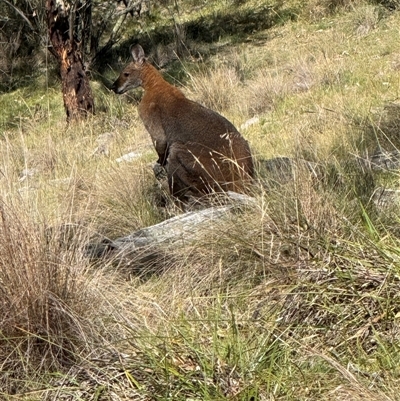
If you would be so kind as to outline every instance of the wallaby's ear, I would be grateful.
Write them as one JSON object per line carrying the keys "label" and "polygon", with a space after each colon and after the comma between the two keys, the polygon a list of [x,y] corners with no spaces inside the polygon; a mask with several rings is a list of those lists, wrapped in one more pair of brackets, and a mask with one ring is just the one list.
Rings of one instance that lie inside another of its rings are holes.
{"label": "wallaby's ear", "polygon": [[132,46],[130,50],[133,58],[133,60],[135,63],[142,64],[145,60],[145,54],[143,49],[139,44],[135,44],[137,45]]}

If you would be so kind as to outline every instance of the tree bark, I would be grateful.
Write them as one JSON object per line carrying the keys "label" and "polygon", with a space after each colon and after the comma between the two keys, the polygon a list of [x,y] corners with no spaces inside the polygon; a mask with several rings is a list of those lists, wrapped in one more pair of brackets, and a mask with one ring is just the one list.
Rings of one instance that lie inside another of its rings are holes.
{"label": "tree bark", "polygon": [[[49,36],[52,46],[51,52],[58,60],[60,64],[60,71],[62,83],[62,89],[63,99],[68,121],[80,119],[94,113],[94,101],[83,59],[81,46],[83,41],[79,41],[75,32],[81,32],[79,28],[75,26],[76,23],[83,20],[78,14],[80,10],[88,10],[90,13],[90,8],[79,0],[66,6],[62,0],[46,0],[46,6],[48,29]],[[84,27],[81,29],[89,29],[89,27]]]}

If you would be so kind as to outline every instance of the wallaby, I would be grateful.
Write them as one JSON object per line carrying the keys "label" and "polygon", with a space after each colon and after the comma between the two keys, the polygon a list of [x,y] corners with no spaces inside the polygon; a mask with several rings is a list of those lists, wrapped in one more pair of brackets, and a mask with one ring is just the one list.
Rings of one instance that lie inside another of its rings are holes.
{"label": "wallaby", "polygon": [[169,189],[171,194],[183,201],[188,194],[197,196],[214,191],[230,191],[242,192],[246,189],[254,174],[253,162],[249,146],[247,142],[230,122],[219,114],[185,97],[179,89],[165,81],[159,72],[146,60],[143,48],[139,45],[135,45],[131,49],[133,60],[122,72],[112,86],[112,90],[119,95],[129,90],[141,86],[144,90],[144,94],[138,108],[140,117],[151,137],[159,158],[157,162],[163,166],[167,172]]}

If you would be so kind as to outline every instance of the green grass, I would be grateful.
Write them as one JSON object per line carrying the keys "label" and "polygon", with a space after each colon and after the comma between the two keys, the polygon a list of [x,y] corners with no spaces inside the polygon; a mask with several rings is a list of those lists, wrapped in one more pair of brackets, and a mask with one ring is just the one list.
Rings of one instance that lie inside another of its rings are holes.
{"label": "green grass", "polygon": [[[253,124],[240,130],[249,142],[258,164],[258,181],[252,189],[255,201],[201,231],[195,243],[185,241],[180,247],[164,245],[150,261],[140,253],[127,260],[111,253],[101,260],[88,259],[87,245],[120,237],[182,213],[170,205],[162,208],[163,196],[151,169],[156,155],[136,109],[141,90],[119,97],[108,91],[100,81],[92,81],[97,113],[86,121],[67,126],[57,79],[41,77],[20,88],[0,95],[0,396],[4,400],[249,400],[399,400],[400,255],[398,201],[384,208],[371,201],[376,187],[399,188],[398,170],[373,171],[359,161],[379,149],[399,150],[399,56],[398,45],[399,12],[390,10],[386,2],[312,0],[308,2],[234,1],[194,3],[178,2],[185,51],[162,66],[164,75],[181,88],[189,97],[223,114],[238,127],[256,116]],[[137,35],[156,61],[175,43],[171,16],[173,4],[156,9],[147,26],[132,25],[126,32],[126,40]],[[285,156],[293,159],[292,175],[276,176],[267,172],[262,160]],[[101,80],[113,80],[119,71],[111,58]],[[253,27],[262,10],[267,10],[265,25]],[[128,60],[127,42],[114,52]],[[135,151],[138,157],[130,161],[117,161],[121,156]]]}

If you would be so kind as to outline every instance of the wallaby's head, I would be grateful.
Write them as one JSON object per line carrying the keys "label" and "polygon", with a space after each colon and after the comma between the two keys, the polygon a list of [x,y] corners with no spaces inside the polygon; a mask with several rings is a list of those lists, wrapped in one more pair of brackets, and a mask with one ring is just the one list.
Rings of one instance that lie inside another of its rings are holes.
{"label": "wallaby's head", "polygon": [[143,48],[138,44],[131,47],[131,53],[134,60],[128,65],[125,68],[120,74],[118,78],[114,83],[111,88],[114,92],[118,94],[122,94],[129,90],[137,87],[142,85],[142,79],[141,74],[145,60],[145,56]]}

